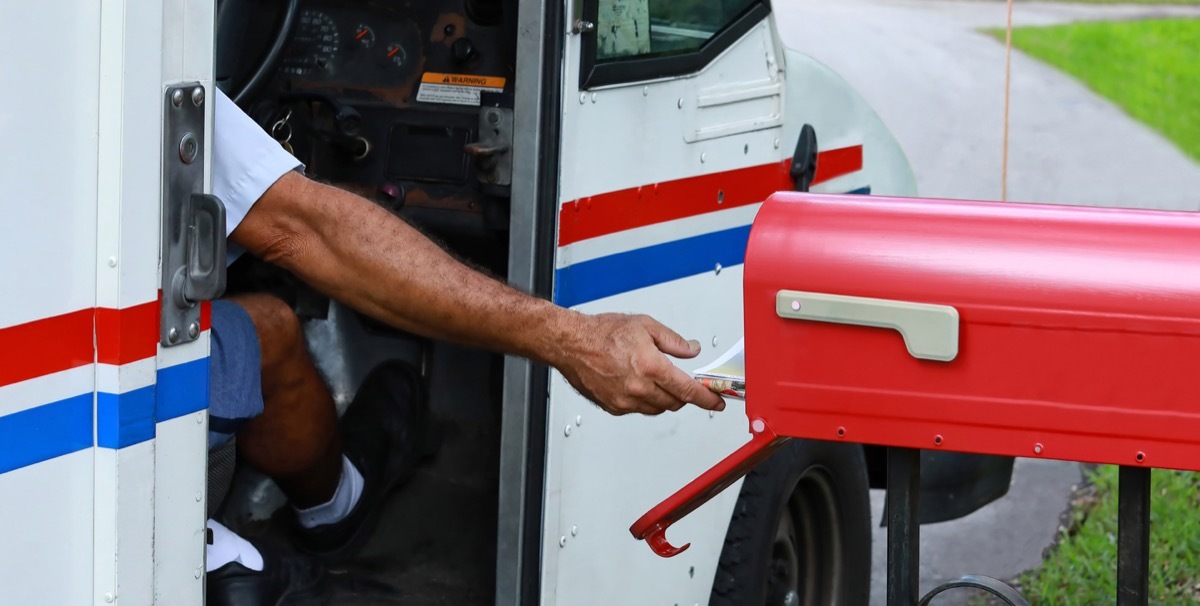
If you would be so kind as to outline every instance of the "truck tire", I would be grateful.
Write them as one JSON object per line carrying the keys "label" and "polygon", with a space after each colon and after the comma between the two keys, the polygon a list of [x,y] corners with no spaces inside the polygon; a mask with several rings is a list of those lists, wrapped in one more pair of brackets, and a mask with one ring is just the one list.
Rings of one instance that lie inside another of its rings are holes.
{"label": "truck tire", "polygon": [[866,464],[862,449],[859,445],[794,439],[747,475],[740,491],[719,562],[710,603],[715,606],[791,606],[868,605],[870,591],[871,561],[871,518]]}

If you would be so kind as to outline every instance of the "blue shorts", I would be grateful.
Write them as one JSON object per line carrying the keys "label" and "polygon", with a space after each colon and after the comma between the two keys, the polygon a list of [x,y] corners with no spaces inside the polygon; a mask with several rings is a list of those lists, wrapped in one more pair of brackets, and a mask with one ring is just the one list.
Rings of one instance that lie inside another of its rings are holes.
{"label": "blue shorts", "polygon": [[262,413],[264,407],[261,386],[261,356],[257,334],[249,314],[239,305],[229,301],[220,300],[212,302],[210,371],[209,450],[227,443],[246,422]]}

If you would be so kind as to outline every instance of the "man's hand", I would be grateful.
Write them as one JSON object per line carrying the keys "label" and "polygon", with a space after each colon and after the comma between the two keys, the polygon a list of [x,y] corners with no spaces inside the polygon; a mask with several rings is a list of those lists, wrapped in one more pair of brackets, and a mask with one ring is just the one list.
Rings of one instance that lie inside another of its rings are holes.
{"label": "man's hand", "polygon": [[724,400],[671,363],[663,353],[682,358],[694,358],[700,351],[700,343],[687,340],[650,317],[643,315],[603,314],[594,316],[578,315],[573,319],[578,323],[555,365],[575,389],[613,415],[633,413],[656,415],[666,411],[677,411],[689,402],[706,409],[719,411],[725,408]]}

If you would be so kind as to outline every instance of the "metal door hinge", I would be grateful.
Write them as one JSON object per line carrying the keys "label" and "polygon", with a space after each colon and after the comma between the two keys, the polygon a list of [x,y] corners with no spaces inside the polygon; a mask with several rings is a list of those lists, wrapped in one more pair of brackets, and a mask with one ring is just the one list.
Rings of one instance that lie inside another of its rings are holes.
{"label": "metal door hinge", "polygon": [[226,276],[226,234],[225,207],[215,196],[204,194],[205,92],[199,82],[168,87],[164,98],[162,234],[162,264],[160,338],[162,345],[168,347],[197,340],[200,330],[200,301],[215,299],[224,292]]}

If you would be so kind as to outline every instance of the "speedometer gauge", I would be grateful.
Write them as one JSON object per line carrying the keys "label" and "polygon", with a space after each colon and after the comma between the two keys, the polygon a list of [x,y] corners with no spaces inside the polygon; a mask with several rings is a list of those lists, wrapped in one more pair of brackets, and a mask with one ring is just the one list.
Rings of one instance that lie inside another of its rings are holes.
{"label": "speedometer gauge", "polygon": [[330,72],[339,49],[340,40],[337,25],[329,15],[320,11],[307,9],[302,11],[297,20],[296,27],[283,62],[283,73],[295,75],[311,75]]}

